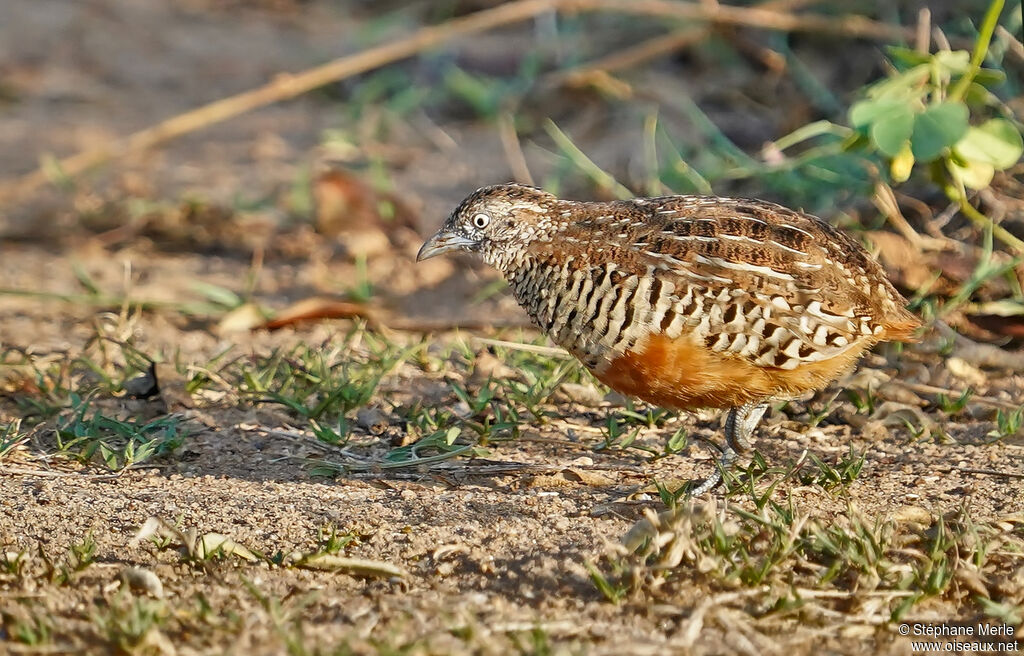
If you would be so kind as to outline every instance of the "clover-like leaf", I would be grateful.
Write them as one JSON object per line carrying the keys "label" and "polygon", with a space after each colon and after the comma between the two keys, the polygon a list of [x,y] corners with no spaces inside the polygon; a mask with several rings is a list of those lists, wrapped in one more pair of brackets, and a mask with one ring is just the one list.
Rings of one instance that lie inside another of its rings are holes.
{"label": "clover-like leaf", "polygon": [[931,64],[921,64],[895,76],[882,81],[871,86],[868,90],[869,97],[878,99],[883,98],[894,98],[908,100],[921,99],[927,92],[926,84],[931,75]]}
{"label": "clover-like leaf", "polygon": [[969,113],[968,107],[963,102],[944,102],[929,107],[915,117],[911,139],[911,145],[914,156],[918,161],[925,162],[932,161],[941,155],[944,149],[956,144],[967,133]]}
{"label": "clover-like leaf", "polygon": [[850,123],[855,128],[867,127],[874,123],[902,110],[909,111],[908,101],[896,98],[883,97],[867,99],[856,102],[851,108],[849,114]]}
{"label": "clover-like leaf", "polygon": [[899,46],[887,46],[886,50],[894,63],[903,65],[909,67],[926,64],[931,60],[932,55],[910,48]]}
{"label": "clover-like leaf", "polygon": [[871,124],[869,133],[872,141],[882,153],[890,157],[897,156],[911,137],[915,123],[915,116],[908,106],[904,103],[885,116],[879,118]]}
{"label": "clover-like leaf", "polygon": [[932,56],[935,62],[951,73],[963,73],[967,71],[970,65],[970,53],[965,50],[950,51],[948,50],[940,50]]}
{"label": "clover-like leaf", "polygon": [[975,83],[979,84],[985,87],[991,87],[1002,83],[1006,79],[1006,75],[1002,70],[994,69],[982,68],[975,74],[973,79]]}
{"label": "clover-like leaf", "polygon": [[999,118],[993,118],[976,127],[970,127],[954,147],[958,155],[969,162],[987,163],[999,171],[1013,166],[1020,158],[1024,149],[1024,141],[1019,130],[1009,121]]}
{"label": "clover-like leaf", "polygon": [[954,178],[962,182],[965,187],[972,189],[984,189],[990,184],[994,176],[995,168],[989,163],[970,160],[962,165],[955,161],[950,160],[948,163],[949,171]]}

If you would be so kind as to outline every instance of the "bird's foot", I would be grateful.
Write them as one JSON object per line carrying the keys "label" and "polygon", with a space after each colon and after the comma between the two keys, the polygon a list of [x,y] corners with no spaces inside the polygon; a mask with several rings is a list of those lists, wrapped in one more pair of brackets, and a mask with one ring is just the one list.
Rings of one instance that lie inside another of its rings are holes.
{"label": "bird's foot", "polygon": [[741,454],[749,452],[752,448],[750,440],[757,426],[768,408],[767,402],[759,404],[750,404],[737,408],[731,409],[725,423],[725,431],[726,445],[721,450],[722,454],[713,473],[701,481],[693,481],[684,487],[689,487],[689,496],[694,497],[702,496],[722,483],[724,473],[730,470]]}

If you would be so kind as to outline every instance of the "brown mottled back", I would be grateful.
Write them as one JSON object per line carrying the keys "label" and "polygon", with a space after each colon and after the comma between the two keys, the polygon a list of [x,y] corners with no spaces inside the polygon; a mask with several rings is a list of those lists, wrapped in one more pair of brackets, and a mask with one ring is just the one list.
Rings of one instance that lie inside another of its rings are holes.
{"label": "brown mottled back", "polygon": [[596,376],[618,390],[668,407],[728,407],[793,396],[825,385],[878,340],[909,340],[919,324],[877,263],[853,239],[817,218],[763,201],[699,196],[674,196],[603,203],[566,201],[530,186],[503,185],[481,189],[461,203],[439,235],[457,235],[461,248],[477,251],[507,277],[517,299],[540,327],[588,366]]}

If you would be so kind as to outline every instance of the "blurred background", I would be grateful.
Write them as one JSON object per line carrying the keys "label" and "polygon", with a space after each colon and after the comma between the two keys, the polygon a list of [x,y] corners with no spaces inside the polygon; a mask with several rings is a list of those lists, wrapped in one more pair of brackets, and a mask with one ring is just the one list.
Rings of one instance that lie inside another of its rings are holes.
{"label": "blurred background", "polygon": [[[79,2],[2,0],[0,33],[0,185],[3,287],[66,294],[84,290],[63,257],[72,252],[101,292],[122,297],[128,260],[136,299],[178,303],[189,316],[209,316],[211,299],[236,305],[255,297],[265,312],[321,292],[375,303],[401,315],[429,321],[451,316],[452,302],[469,323],[484,316],[521,322],[519,312],[495,290],[501,285],[483,269],[468,281],[443,259],[412,268],[410,254],[460,200],[477,186],[518,179],[576,199],[694,192],[755,196],[799,207],[856,230],[896,229],[980,245],[980,226],[962,217],[920,161],[909,180],[895,186],[888,157],[871,144],[849,145],[850,106],[865,97],[867,86],[914,63],[906,53],[894,57],[888,46],[971,49],[988,2],[830,2],[771,0],[765,5],[797,20],[785,29],[762,29],[758,5],[734,23],[713,25],[616,2],[619,11],[554,12],[534,9],[514,22],[478,30],[277,102],[259,102],[249,111],[218,122],[203,114],[188,131],[149,148],[123,148],[124,138],[171,117],[382,43],[404,43],[422,26],[439,25],[503,4],[477,1],[389,2],[299,1]],[[994,36],[988,64],[1002,73],[972,111],[973,121],[1021,112],[1020,2],[1009,2]],[[958,262],[938,284],[921,271],[935,266],[936,249],[894,272],[906,292],[953,293],[973,269],[964,252],[946,254]],[[983,193],[1009,232],[1022,234],[1019,171],[1005,166]],[[905,241],[884,243],[889,261],[903,260]],[[878,182],[898,190],[879,201]],[[840,24],[843,13],[859,17],[862,25]],[[252,276],[254,258],[272,274]],[[88,165],[60,160],[84,152]]]}

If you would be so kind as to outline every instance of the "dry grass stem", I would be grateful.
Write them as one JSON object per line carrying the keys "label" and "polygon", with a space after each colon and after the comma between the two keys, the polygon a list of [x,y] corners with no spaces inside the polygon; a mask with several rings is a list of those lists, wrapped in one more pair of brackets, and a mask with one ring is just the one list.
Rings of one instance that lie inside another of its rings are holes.
{"label": "dry grass stem", "polygon": [[505,112],[499,115],[497,123],[498,132],[509,167],[515,181],[525,184],[534,185],[534,180],[531,174],[524,155],[516,128],[513,113]]}

